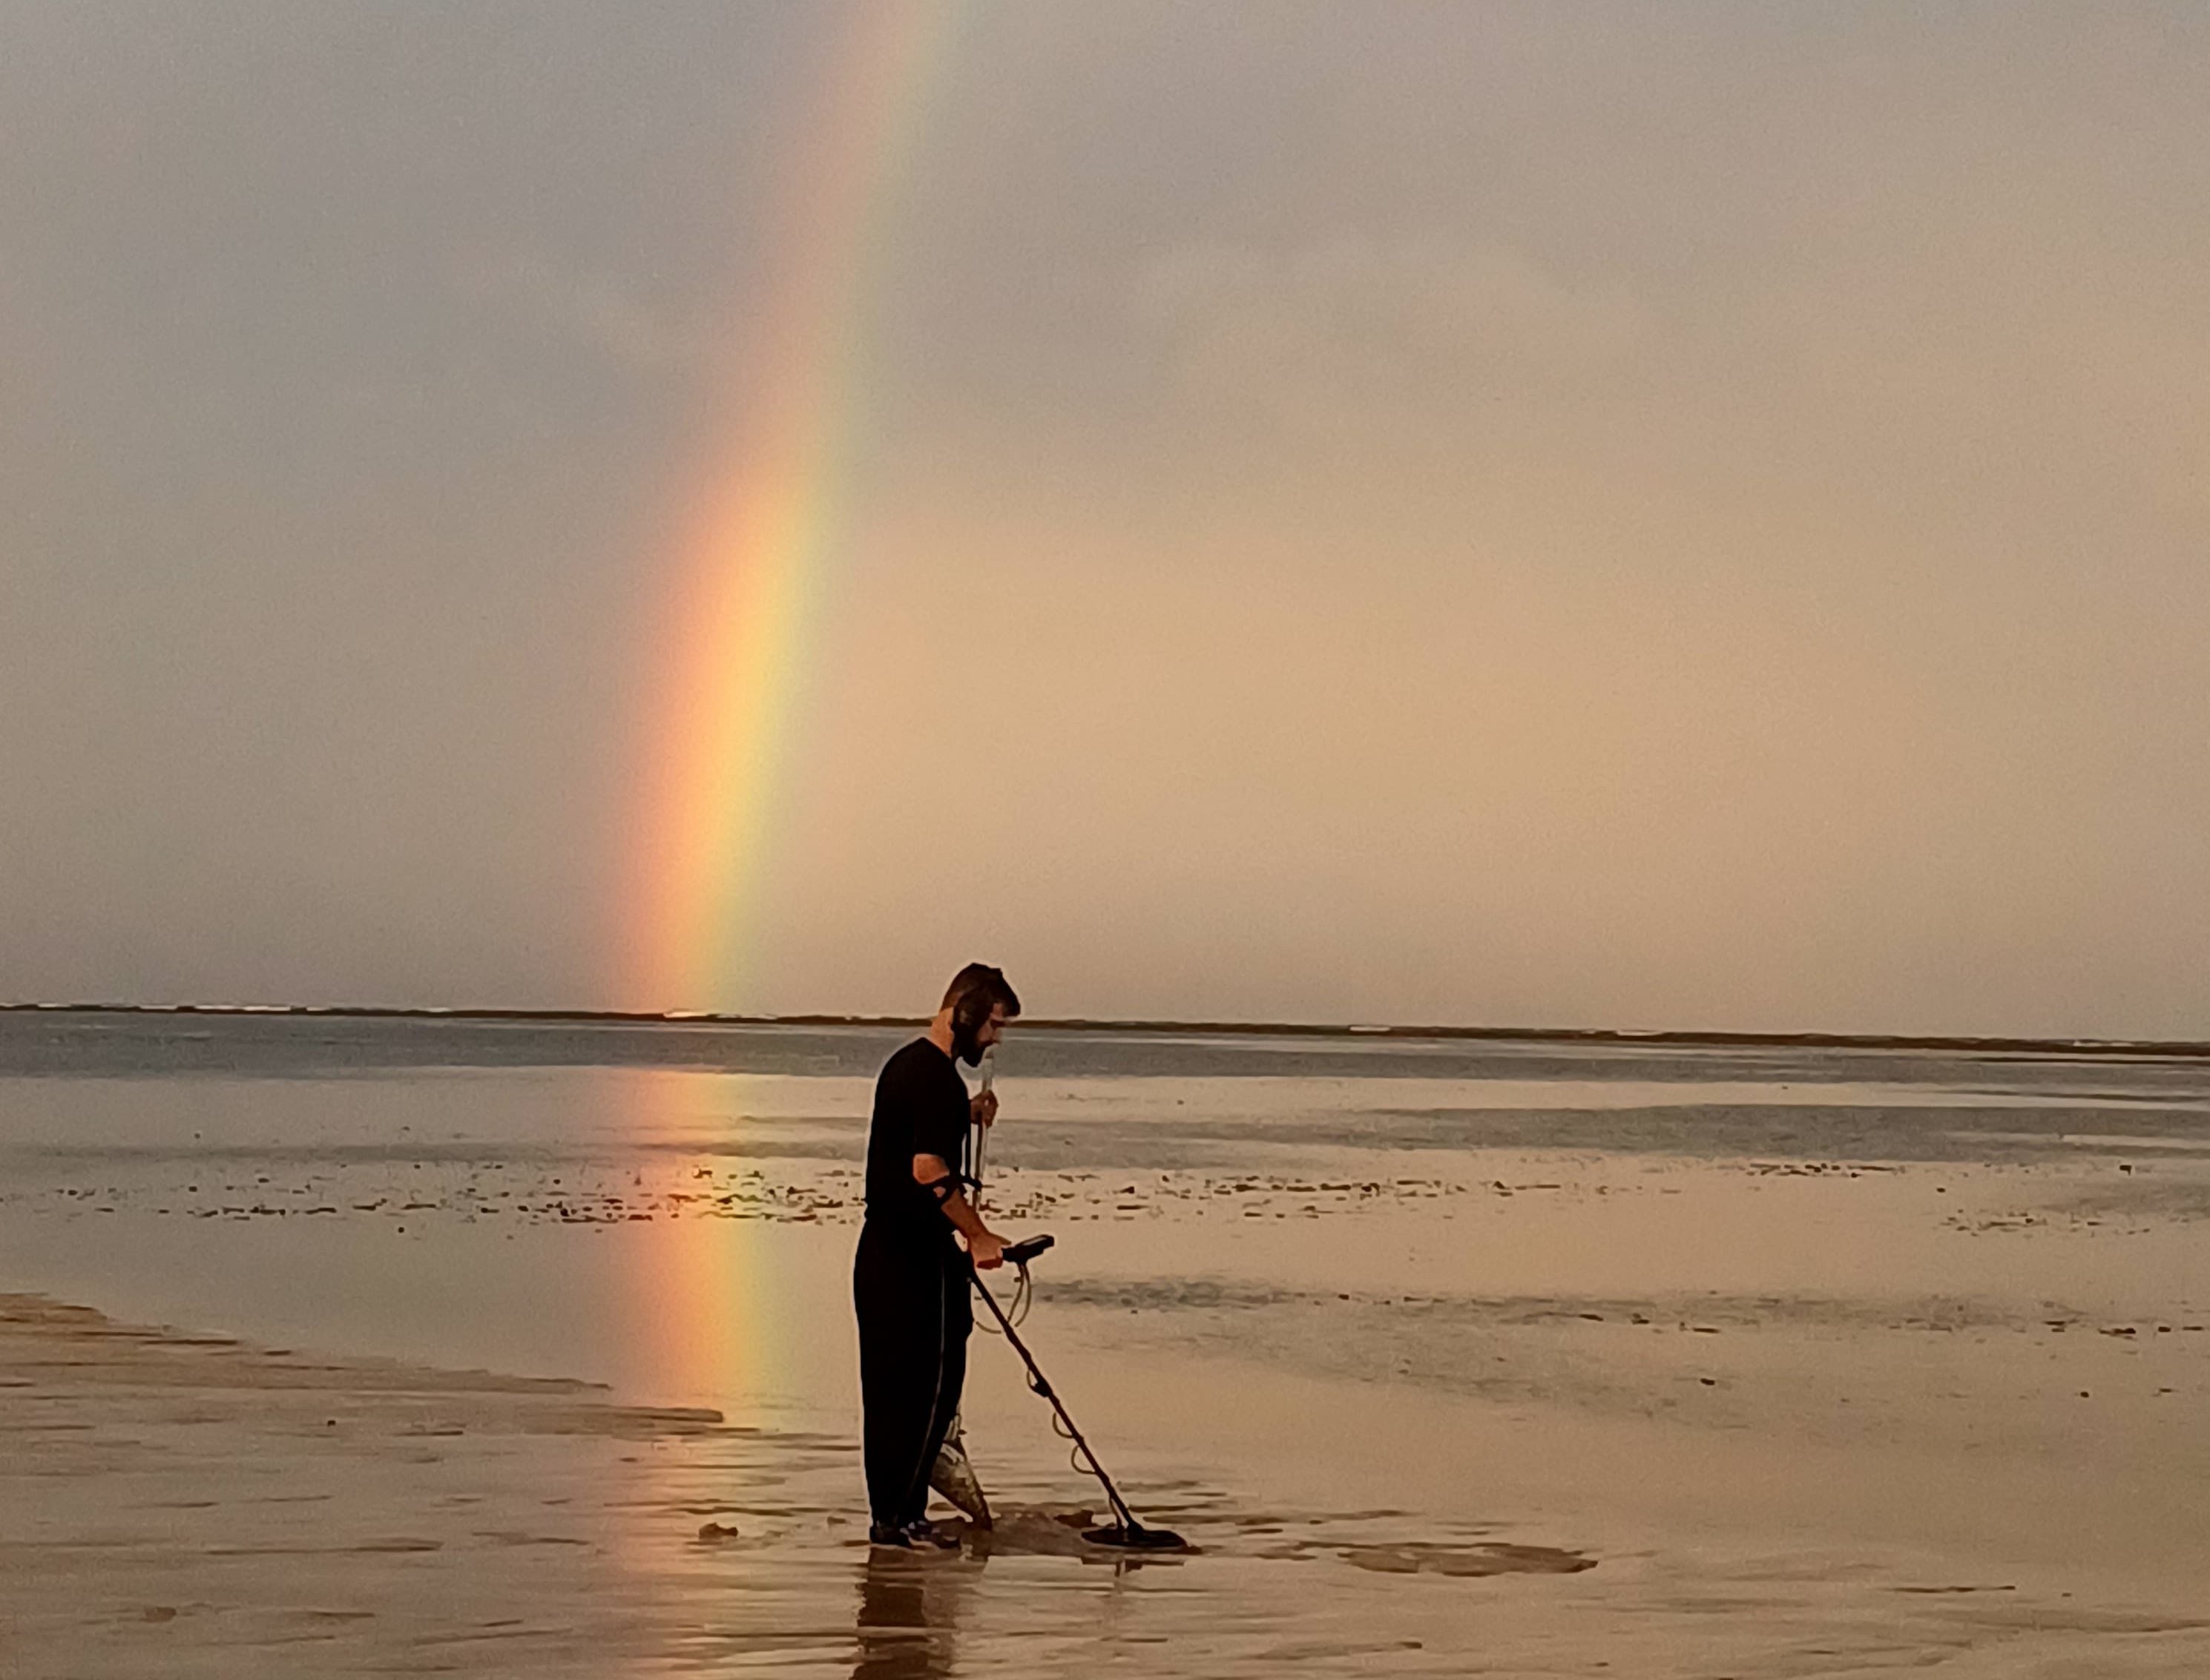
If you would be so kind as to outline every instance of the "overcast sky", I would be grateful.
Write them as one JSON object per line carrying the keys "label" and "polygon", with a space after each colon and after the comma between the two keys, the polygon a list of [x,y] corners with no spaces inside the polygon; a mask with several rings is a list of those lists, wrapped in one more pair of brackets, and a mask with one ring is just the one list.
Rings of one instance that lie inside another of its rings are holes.
{"label": "overcast sky", "polygon": [[626,978],[652,668],[687,498],[723,467],[728,385],[774,299],[780,206],[803,172],[841,18],[827,5],[0,4],[0,996],[916,1011],[969,956],[1004,962],[1036,1014],[2210,1036],[2210,12],[2198,4],[1011,4],[962,8],[879,230],[851,488],[766,840],[764,919],[716,996],[642,999]]}

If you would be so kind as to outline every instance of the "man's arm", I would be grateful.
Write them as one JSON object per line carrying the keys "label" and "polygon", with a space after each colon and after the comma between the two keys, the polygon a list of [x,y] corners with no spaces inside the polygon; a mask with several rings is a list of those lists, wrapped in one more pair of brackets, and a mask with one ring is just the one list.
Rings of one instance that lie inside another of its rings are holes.
{"label": "man's arm", "polygon": [[[954,1183],[939,1198],[942,1210],[966,1242],[968,1250],[978,1269],[992,1269],[1000,1265],[1004,1240],[987,1230],[980,1216]],[[953,1177],[950,1168],[942,1158],[927,1153],[915,1155],[911,1170],[916,1183],[931,1188]]]}

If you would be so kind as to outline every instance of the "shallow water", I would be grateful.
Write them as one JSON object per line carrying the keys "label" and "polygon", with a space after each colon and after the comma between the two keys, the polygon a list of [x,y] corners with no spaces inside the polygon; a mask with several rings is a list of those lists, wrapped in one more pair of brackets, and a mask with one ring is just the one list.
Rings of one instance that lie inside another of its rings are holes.
{"label": "shallow water", "polygon": [[[1289,1659],[1325,1672],[1858,1673],[1941,1657],[1961,1673],[2195,1673],[2210,1529],[2210,1066],[2157,1058],[1017,1033],[1002,1057],[992,1198],[1004,1229],[1054,1231],[1026,1334],[1140,1511],[1189,1532],[1205,1556],[1129,1574],[1048,1553],[870,1563],[849,1530],[860,1514],[847,1274],[871,1071],[903,1035],[890,1031],[110,1015],[0,1015],[0,1286],[292,1348],[606,1383],[619,1402],[718,1409],[731,1426],[655,1442],[637,1465],[532,1459],[534,1478],[589,1486],[597,1513],[577,1545],[622,1560],[622,1624],[591,1634],[629,1669],[932,1675],[977,1671],[1274,1674]],[[969,1440],[1000,1503],[1044,1509],[1088,1497],[1006,1351],[977,1337]],[[164,1671],[147,1647],[124,1641],[110,1671]],[[231,1445],[192,1460],[220,1496]],[[494,1478],[468,1496],[512,1502],[526,1483]],[[702,1512],[739,1529],[737,1541],[701,1545]],[[423,1587],[396,1569],[388,1615]]]}

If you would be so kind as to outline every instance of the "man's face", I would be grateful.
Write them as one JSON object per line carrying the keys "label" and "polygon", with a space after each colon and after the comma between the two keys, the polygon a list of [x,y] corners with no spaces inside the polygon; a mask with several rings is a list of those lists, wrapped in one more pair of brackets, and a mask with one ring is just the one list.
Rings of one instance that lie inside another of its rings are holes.
{"label": "man's face", "polygon": [[954,1048],[960,1059],[971,1066],[978,1063],[983,1052],[1001,1040],[1006,1022],[1006,1018],[1003,1004],[993,1004],[989,1015],[969,1036],[955,1027]]}

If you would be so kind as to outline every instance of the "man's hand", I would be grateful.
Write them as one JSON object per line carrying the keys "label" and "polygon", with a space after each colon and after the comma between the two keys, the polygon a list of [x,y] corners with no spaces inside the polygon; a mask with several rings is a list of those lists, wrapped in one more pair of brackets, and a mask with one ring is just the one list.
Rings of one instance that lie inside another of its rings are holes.
{"label": "man's hand", "polygon": [[968,1249],[975,1268],[985,1271],[999,1268],[1003,1262],[1004,1239],[986,1229],[966,1238]]}
{"label": "man's hand", "polygon": [[993,1124],[998,1110],[998,1099],[993,1091],[985,1091],[970,1098],[970,1116],[973,1123],[987,1128]]}

